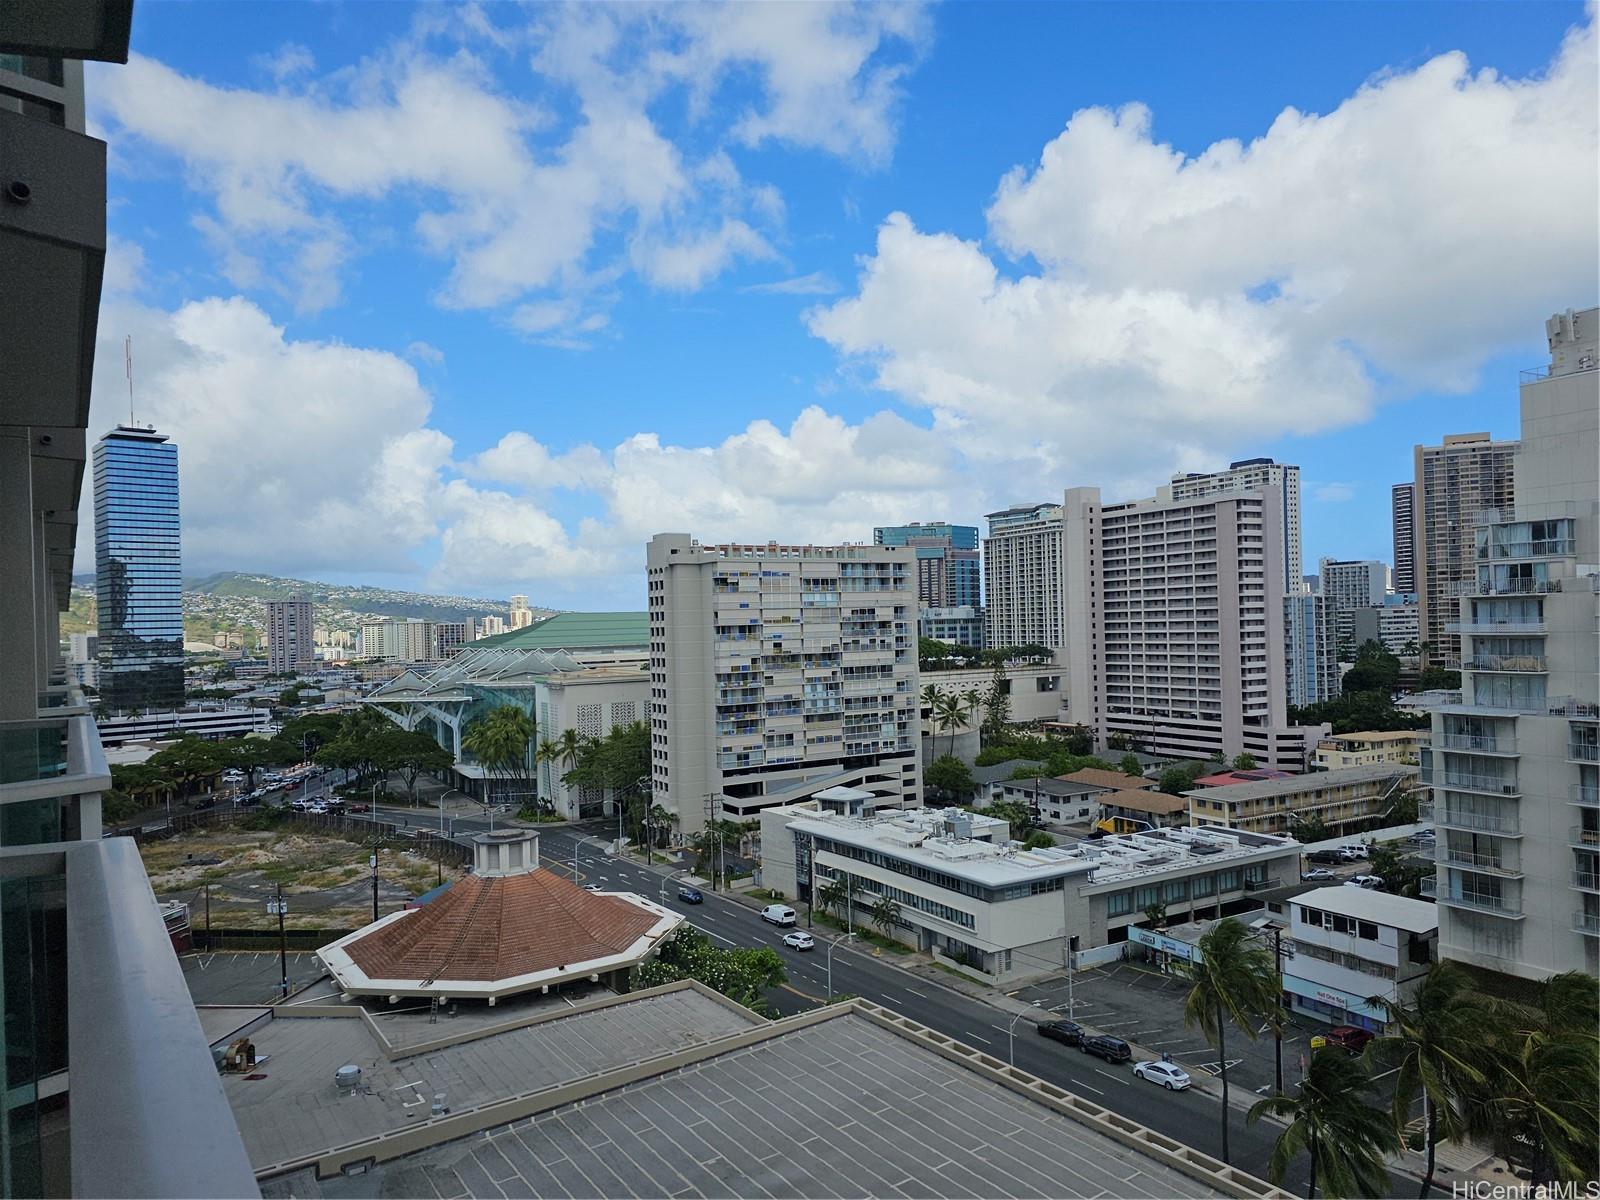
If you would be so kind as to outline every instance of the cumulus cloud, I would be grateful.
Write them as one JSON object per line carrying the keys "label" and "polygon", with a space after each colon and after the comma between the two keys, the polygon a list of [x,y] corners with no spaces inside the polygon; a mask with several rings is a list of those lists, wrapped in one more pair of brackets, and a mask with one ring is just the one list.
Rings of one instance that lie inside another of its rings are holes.
{"label": "cumulus cloud", "polygon": [[[448,308],[495,309],[562,300],[590,289],[591,278],[631,267],[654,287],[694,289],[741,261],[774,257],[763,227],[782,225],[784,198],[770,183],[743,180],[728,151],[774,140],[881,163],[892,147],[900,83],[926,33],[916,5],[842,3],[786,6],[574,6],[535,10],[517,25],[495,25],[481,8],[451,9],[463,19],[443,22],[424,12],[407,36],[359,63],[321,74],[305,48],[291,44],[255,60],[272,90],[215,85],[142,54],[95,79],[95,120],[121,144],[136,140],[169,154],[213,207],[194,221],[231,283],[245,290],[272,287],[308,314],[338,303],[343,274],[358,245],[345,205],[362,203],[362,222],[372,221],[373,202],[392,201],[422,247],[448,263],[436,297]],[[496,66],[525,45],[549,105],[525,100]],[[684,92],[695,115],[685,130],[664,131],[653,114],[659,101]],[[737,112],[711,114],[733,78],[741,84]],[[713,147],[689,162],[680,143]]]}
{"label": "cumulus cloud", "polygon": [[407,356],[432,366],[438,366],[443,364],[445,360],[445,354],[439,348],[423,340],[415,340],[408,344],[405,352]]}
{"label": "cumulus cloud", "polygon": [[826,272],[819,271],[804,275],[765,283],[750,285],[740,288],[742,292],[753,294],[807,295],[833,295],[840,290],[839,284]]}
{"label": "cumulus cloud", "polygon": [[930,411],[936,427],[959,431],[967,454],[1041,483],[1115,482],[1133,461],[1148,464],[1149,478],[1125,480],[1129,487],[1151,485],[1167,470],[1210,464],[1242,445],[1359,422],[1382,397],[1376,379],[1443,389],[1467,387],[1485,358],[1530,338],[1530,321],[1593,295],[1597,208],[1596,49],[1593,23],[1571,31],[1548,70],[1525,80],[1470,70],[1460,54],[1443,54],[1413,71],[1379,75],[1326,116],[1286,110],[1253,142],[1220,141],[1191,159],[1153,139],[1153,115],[1142,105],[1079,111],[1032,165],[1003,177],[988,213],[990,237],[1019,266],[1007,269],[981,244],[918,229],[907,215],[895,213],[882,224],[853,296],[809,314],[811,332],[870,368],[878,386]]}

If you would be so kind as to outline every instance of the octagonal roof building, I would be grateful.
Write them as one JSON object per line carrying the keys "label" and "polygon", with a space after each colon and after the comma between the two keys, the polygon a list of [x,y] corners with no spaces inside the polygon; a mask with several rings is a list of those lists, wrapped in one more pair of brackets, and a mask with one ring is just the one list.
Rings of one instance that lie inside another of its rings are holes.
{"label": "octagonal roof building", "polygon": [[592,892],[540,865],[537,832],[513,828],[474,837],[474,871],[421,907],[393,913],[320,949],[317,953],[346,996],[419,997],[496,1002],[503,997],[626,971],[648,959],[683,924],[684,917],[631,892]]}

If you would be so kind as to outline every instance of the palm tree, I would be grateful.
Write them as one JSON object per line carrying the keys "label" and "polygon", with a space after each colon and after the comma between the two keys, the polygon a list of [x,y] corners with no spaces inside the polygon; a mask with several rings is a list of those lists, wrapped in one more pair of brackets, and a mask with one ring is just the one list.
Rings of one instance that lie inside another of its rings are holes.
{"label": "palm tree", "polygon": [[984,709],[984,700],[981,692],[975,688],[968,688],[961,696],[964,722],[970,727],[976,726]]}
{"label": "palm tree", "polygon": [[1594,1134],[1600,1122],[1600,991],[1600,981],[1578,970],[1554,976],[1543,985],[1537,1005],[1489,1002],[1499,1019],[1484,1031],[1489,1076],[1480,1096],[1467,1105],[1467,1133],[1478,1138],[1490,1138],[1503,1152],[1519,1142],[1531,1148],[1531,1181],[1535,1186],[1562,1181],[1588,1181],[1600,1174],[1600,1146]]}
{"label": "palm tree", "polygon": [[1324,1197],[1381,1196],[1388,1192],[1385,1157],[1399,1148],[1397,1129],[1370,1096],[1373,1084],[1364,1063],[1336,1046],[1316,1050],[1298,1096],[1275,1095],[1254,1103],[1246,1118],[1250,1124],[1266,1114],[1290,1119],[1287,1127],[1278,1137],[1268,1163],[1270,1181],[1281,1185],[1289,1166],[1303,1149],[1310,1153],[1310,1176],[1306,1196],[1314,1197],[1320,1179]]}
{"label": "palm tree", "polygon": [[886,893],[881,895],[875,900],[870,909],[870,920],[886,937],[891,935],[893,929],[899,920],[902,906]]}
{"label": "palm tree", "polygon": [[1231,917],[1219,921],[1198,941],[1195,959],[1179,968],[1194,983],[1185,1001],[1184,1018],[1186,1026],[1199,1026],[1207,1041],[1218,1048],[1222,1089],[1222,1159],[1231,1164],[1229,1142],[1229,1085],[1225,1044],[1226,1027],[1230,1020],[1249,1037],[1255,1039],[1259,1021],[1278,1017],[1282,987],[1271,950],[1256,940],[1242,923]]}
{"label": "palm tree", "polygon": [[966,710],[964,703],[958,695],[953,694],[941,694],[934,710],[934,723],[939,730],[949,732],[951,737],[950,753],[953,757],[956,732],[964,723]]}
{"label": "palm tree", "polygon": [[848,900],[849,893],[847,884],[842,876],[836,876],[821,887],[817,893],[817,902],[825,912],[831,913],[837,917]]}
{"label": "palm tree", "polygon": [[1462,1135],[1465,1103],[1484,1086],[1485,1074],[1479,1065],[1491,1015],[1460,966],[1446,959],[1432,965],[1410,1001],[1378,998],[1386,1014],[1389,1032],[1368,1045],[1368,1060],[1396,1070],[1392,1102],[1395,1128],[1402,1131],[1408,1122],[1411,1107],[1420,1095],[1424,1106],[1426,1166],[1419,1197],[1429,1195],[1435,1171],[1436,1146],[1441,1137],[1455,1139]]}
{"label": "palm tree", "polygon": [[936,685],[930,683],[923,686],[921,693],[921,704],[931,710],[937,710],[942,694]]}

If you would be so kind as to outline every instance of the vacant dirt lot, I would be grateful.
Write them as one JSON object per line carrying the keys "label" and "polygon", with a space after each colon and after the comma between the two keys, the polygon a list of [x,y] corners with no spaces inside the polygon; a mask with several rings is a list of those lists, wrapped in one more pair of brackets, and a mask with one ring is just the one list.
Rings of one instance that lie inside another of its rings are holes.
{"label": "vacant dirt lot", "polygon": [[[200,926],[208,889],[213,927],[275,928],[277,917],[266,914],[266,903],[280,883],[289,908],[288,926],[298,928],[354,927],[371,920],[372,896],[369,857],[373,852],[373,841],[292,831],[250,830],[235,827],[197,832],[140,847],[153,890],[159,899],[188,901],[194,923]],[[440,865],[424,853],[392,842],[378,846],[379,908],[383,914],[436,885]],[[460,869],[446,863],[443,878],[455,878]]]}

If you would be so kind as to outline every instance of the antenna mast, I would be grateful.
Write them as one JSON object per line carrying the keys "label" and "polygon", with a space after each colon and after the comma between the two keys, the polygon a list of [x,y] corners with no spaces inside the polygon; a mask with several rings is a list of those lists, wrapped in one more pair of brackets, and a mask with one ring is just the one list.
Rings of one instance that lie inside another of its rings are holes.
{"label": "antenna mast", "polygon": [[125,371],[128,383],[130,414],[129,426],[134,426],[134,401],[133,360],[131,347],[132,341],[131,334],[125,336]]}

